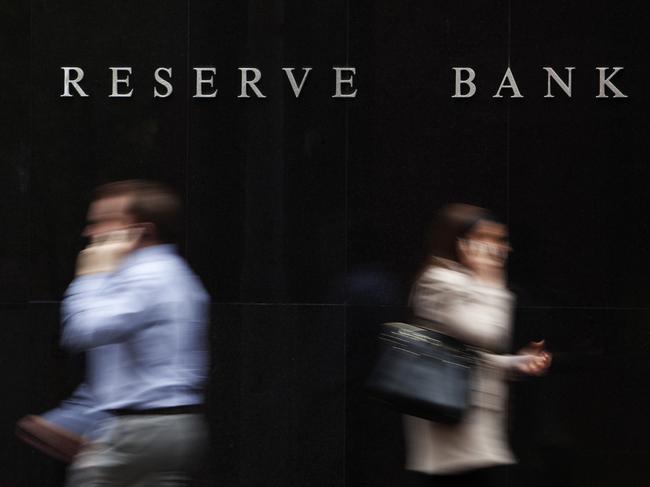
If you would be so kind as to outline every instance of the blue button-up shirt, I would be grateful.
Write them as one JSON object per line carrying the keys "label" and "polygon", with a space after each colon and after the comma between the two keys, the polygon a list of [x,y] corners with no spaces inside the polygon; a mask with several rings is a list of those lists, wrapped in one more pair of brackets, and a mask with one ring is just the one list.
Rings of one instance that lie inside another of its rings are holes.
{"label": "blue button-up shirt", "polygon": [[128,255],[114,273],[77,277],[68,288],[62,306],[62,346],[77,351],[88,350],[86,381],[100,410],[125,408],[144,409],[200,404],[203,400],[203,389],[208,367],[208,345],[207,326],[209,311],[209,297],[198,279],[172,245],[157,245],[140,249]]}

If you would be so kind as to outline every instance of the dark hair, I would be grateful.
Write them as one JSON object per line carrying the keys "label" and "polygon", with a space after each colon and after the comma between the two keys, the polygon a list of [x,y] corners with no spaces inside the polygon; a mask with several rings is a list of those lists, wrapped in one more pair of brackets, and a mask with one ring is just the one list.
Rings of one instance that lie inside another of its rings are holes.
{"label": "dark hair", "polygon": [[484,220],[496,221],[496,219],[488,210],[467,204],[453,203],[442,207],[437,213],[433,223],[427,236],[426,251],[426,259],[429,264],[432,257],[436,257],[459,262],[459,258],[457,248],[457,242],[459,238],[463,238],[479,221]]}
{"label": "dark hair", "polygon": [[144,180],[126,180],[104,184],[95,189],[92,196],[93,201],[112,197],[127,196],[131,198],[126,211],[133,216],[138,223],[153,223],[156,229],[156,239],[162,242],[169,243],[175,242],[180,232],[181,210],[181,203],[177,194],[170,188],[162,183]]}

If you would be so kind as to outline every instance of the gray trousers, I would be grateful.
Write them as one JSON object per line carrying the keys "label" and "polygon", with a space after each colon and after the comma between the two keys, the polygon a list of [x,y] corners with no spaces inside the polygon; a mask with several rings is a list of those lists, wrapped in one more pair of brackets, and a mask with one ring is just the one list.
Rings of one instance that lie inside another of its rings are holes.
{"label": "gray trousers", "polygon": [[97,439],[83,446],[68,470],[66,487],[174,487],[187,485],[203,454],[207,443],[207,426],[202,416],[197,414],[181,414],[177,415],[143,415],[114,417],[105,421],[98,433]]}

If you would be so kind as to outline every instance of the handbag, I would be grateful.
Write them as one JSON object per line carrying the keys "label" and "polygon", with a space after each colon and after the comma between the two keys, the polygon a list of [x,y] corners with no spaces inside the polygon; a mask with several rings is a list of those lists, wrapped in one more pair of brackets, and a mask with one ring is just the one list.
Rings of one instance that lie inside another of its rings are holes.
{"label": "handbag", "polygon": [[462,342],[435,331],[403,323],[385,323],[379,336],[382,349],[379,359],[366,384],[367,389],[371,396],[406,414],[419,417],[436,422],[452,424],[461,420],[469,405],[471,373],[476,361],[476,353]]}

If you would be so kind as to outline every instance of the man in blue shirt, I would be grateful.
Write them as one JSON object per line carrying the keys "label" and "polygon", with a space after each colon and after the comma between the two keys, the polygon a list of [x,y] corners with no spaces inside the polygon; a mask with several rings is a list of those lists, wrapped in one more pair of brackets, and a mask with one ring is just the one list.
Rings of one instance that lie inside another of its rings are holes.
{"label": "man in blue shirt", "polygon": [[156,487],[186,485],[206,441],[206,428],[201,412],[204,385],[208,368],[207,327],[209,311],[209,298],[199,280],[180,256],[173,245],[179,226],[180,203],[176,195],[161,184],[142,181],[123,181],[99,187],[89,209],[85,235],[91,239],[90,245],[80,254],[77,265],[77,276],[68,289],[62,305],[62,345],[70,350],[87,352],[87,386],[99,409],[110,414],[99,427],[92,441],[84,445],[69,468],[67,487],[105,485]]}

